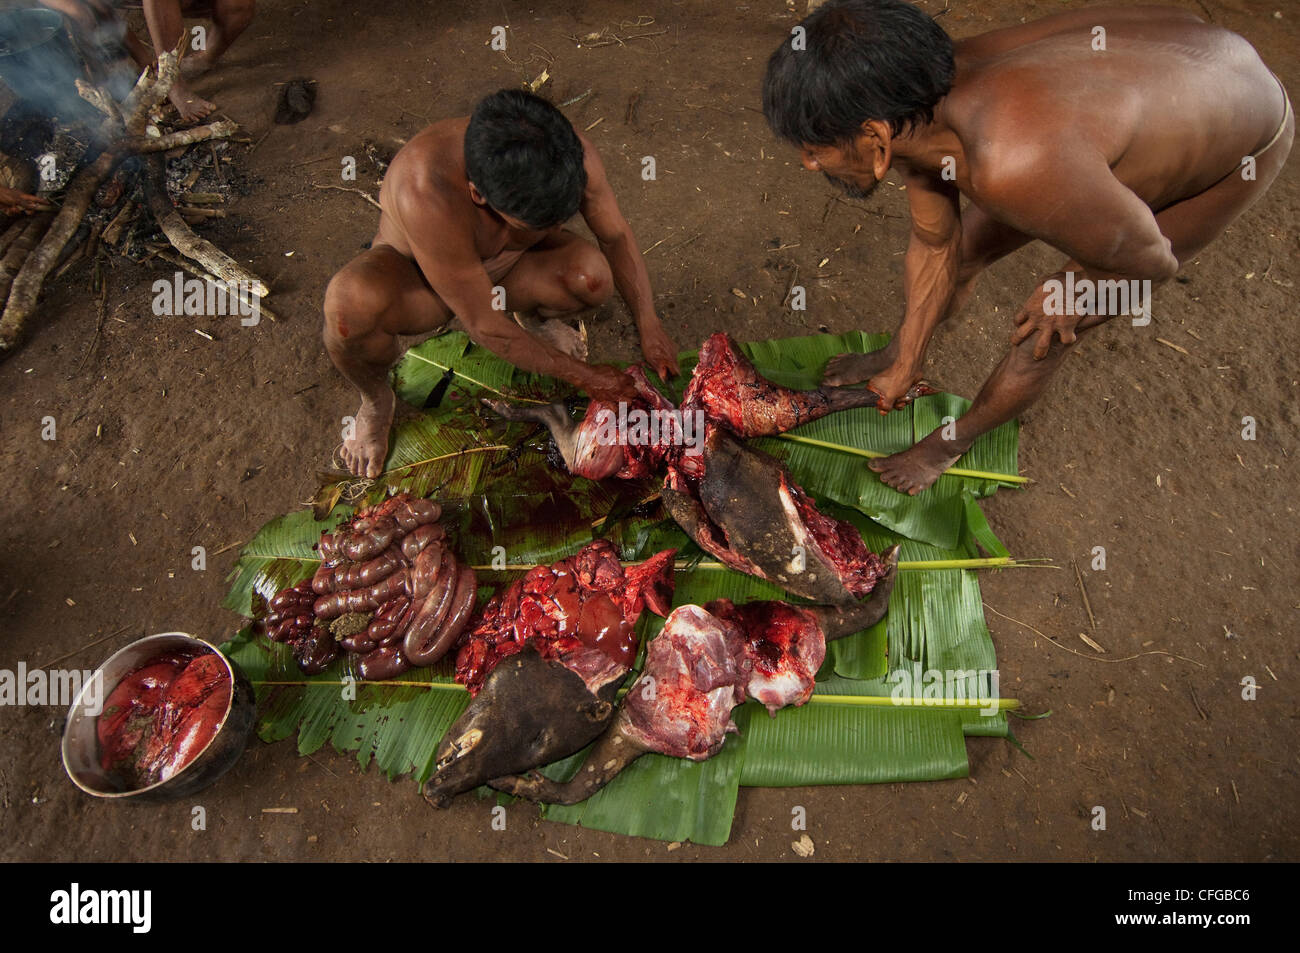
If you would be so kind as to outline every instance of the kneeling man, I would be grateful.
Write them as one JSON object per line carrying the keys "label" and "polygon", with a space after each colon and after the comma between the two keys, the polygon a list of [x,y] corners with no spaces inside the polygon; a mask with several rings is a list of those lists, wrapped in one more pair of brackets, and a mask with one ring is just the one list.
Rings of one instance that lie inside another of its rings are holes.
{"label": "kneeling man", "polygon": [[[419,132],[394,158],[380,191],[381,216],[375,240],[332,279],[325,295],[324,343],[337,368],[361,393],[354,435],[344,443],[343,455],[350,472],[372,478],[380,474],[386,457],[395,399],[386,376],[399,354],[398,336],[438,331],[455,315],[473,340],[519,368],[560,378],[600,399],[616,401],[637,396],[630,377],[610,365],[592,366],[526,331],[510,317],[510,311],[549,318],[581,312],[604,303],[616,287],[637,323],[644,360],[662,376],[677,374],[676,351],[655,312],[647,270],[633,233],[619,210],[597,151],[553,105],[523,90],[501,90],[480,102],[471,116],[440,121]],[[598,248],[562,226],[579,211],[597,239]]]}

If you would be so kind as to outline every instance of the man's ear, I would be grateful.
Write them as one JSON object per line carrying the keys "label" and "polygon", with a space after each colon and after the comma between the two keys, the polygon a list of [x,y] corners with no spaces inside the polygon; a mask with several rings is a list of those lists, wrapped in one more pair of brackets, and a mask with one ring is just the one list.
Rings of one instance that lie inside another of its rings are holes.
{"label": "man's ear", "polygon": [[474,183],[470,180],[469,185],[469,192],[471,200],[477,205],[484,207],[488,204],[486,199],[478,189]]}
{"label": "man's ear", "polygon": [[867,120],[861,124],[861,132],[856,142],[860,154],[870,161],[873,173],[877,180],[883,180],[892,163],[892,129],[888,123],[880,120]]}

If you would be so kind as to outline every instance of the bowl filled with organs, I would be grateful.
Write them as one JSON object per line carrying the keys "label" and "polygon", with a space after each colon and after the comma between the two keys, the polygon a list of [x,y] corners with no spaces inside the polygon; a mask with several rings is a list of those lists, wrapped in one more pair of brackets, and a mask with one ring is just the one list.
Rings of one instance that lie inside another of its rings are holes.
{"label": "bowl filled with organs", "polygon": [[79,693],[69,712],[62,740],[62,761],[70,779],[85,793],[99,798],[157,802],[187,796],[213,783],[234,765],[246,746],[255,721],[256,704],[252,685],[242,671],[210,643],[181,632],[153,635],[130,644],[105,661]]}

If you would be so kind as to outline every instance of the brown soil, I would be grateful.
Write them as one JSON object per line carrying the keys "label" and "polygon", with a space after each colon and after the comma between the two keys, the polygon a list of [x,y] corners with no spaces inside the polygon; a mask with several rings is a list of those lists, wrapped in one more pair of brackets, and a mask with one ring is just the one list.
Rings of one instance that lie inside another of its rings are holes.
{"label": "brown soil", "polygon": [[[1300,420],[1293,328],[1300,168],[1292,161],[1269,195],[1157,295],[1154,327],[1107,326],[1082,345],[1022,430],[1022,468],[1037,482],[985,505],[993,526],[1016,555],[1050,557],[1061,570],[1013,570],[982,577],[1005,693],[1051,718],[1014,724],[1033,760],[1001,740],[970,740],[971,778],[930,784],[741,791],[731,842],[723,849],[668,845],[539,821],[532,807],[512,807],[505,833],[490,829],[489,803],[464,796],[446,813],[429,810],[408,781],[395,784],[330,751],[299,759],[292,743],[254,744],[230,775],[194,800],[207,809],[207,832],[191,831],[191,802],[135,809],[94,803],[72,788],[58,761],[61,708],[0,710],[1,859],[792,859],[791,806],[806,806],[817,859],[1297,860],[1297,710],[1285,687],[1297,678],[1297,510],[1288,468]],[[394,146],[434,118],[464,114],[485,92],[535,77],[552,55],[550,95],[558,102],[594,90],[567,113],[600,147],[622,205],[645,248],[666,326],[684,347],[723,327],[742,340],[848,328],[891,331],[900,312],[905,199],[891,186],[865,210],[828,202],[828,188],[768,133],[756,100],[764,60],[796,20],[783,2],[686,4],[672,2],[376,4],[297,0],[267,5],[219,71],[197,84],[259,144],[233,153],[253,188],[208,234],[272,283],[279,321],[244,330],[232,319],[153,318],[148,283],[165,272],[118,262],[99,343],[85,269],[73,269],[48,292],[34,337],[0,369],[4,510],[2,667],[35,666],[75,652],[64,664],[91,667],[133,637],[178,628],[221,641],[238,623],[220,604],[235,548],[191,571],[191,546],[217,553],[308,497],[356,403],[319,344],[319,306],[328,277],[373,235],[377,213],[357,195],[313,188],[336,183],[341,156],[357,156],[361,189],[376,191],[361,140]],[[969,397],[1004,350],[1014,309],[1060,256],[1034,247],[992,268],[970,310],[934,343],[930,378]],[[1248,37],[1288,85],[1300,90],[1300,18],[1275,0],[1208,0],[1183,4]],[[954,3],[944,26],[962,36],[1058,11],[1061,2]],[[320,82],[315,113],[297,126],[272,126],[277,84],[303,75]],[[635,337],[620,305],[592,329],[593,356],[630,358]],[[779,307],[795,265],[803,277],[821,273],[802,323]],[[622,26],[621,32],[668,32],[601,48],[577,48],[568,36]],[[513,64],[484,44],[508,14]],[[1083,567],[1097,627],[1091,630],[1070,563]],[[657,157],[658,181],[641,181],[641,156]],[[1107,571],[1089,572],[1092,547],[1106,547]],[[1242,416],[1257,418],[1258,440],[1241,440]],[[57,419],[57,441],[40,440],[41,418]],[[1107,831],[1090,829],[1093,806],[1107,808]],[[1243,677],[1259,683],[1258,700],[1242,700]]]}

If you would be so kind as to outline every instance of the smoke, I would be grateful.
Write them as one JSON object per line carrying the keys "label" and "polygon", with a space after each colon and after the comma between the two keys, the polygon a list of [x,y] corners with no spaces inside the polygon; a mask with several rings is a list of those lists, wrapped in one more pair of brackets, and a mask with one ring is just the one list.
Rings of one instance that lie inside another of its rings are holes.
{"label": "smoke", "polygon": [[[111,65],[122,58],[125,24],[115,17],[89,22],[85,28],[74,26],[71,35],[62,16],[48,9],[10,9],[0,12],[0,77],[20,101],[24,113],[35,113],[70,124],[95,121],[99,114],[77,94],[75,83],[78,78],[97,80],[97,85],[109,85],[109,91],[120,98],[129,87],[122,88],[122,73]],[[87,62],[95,64],[94,76],[87,69]]]}

